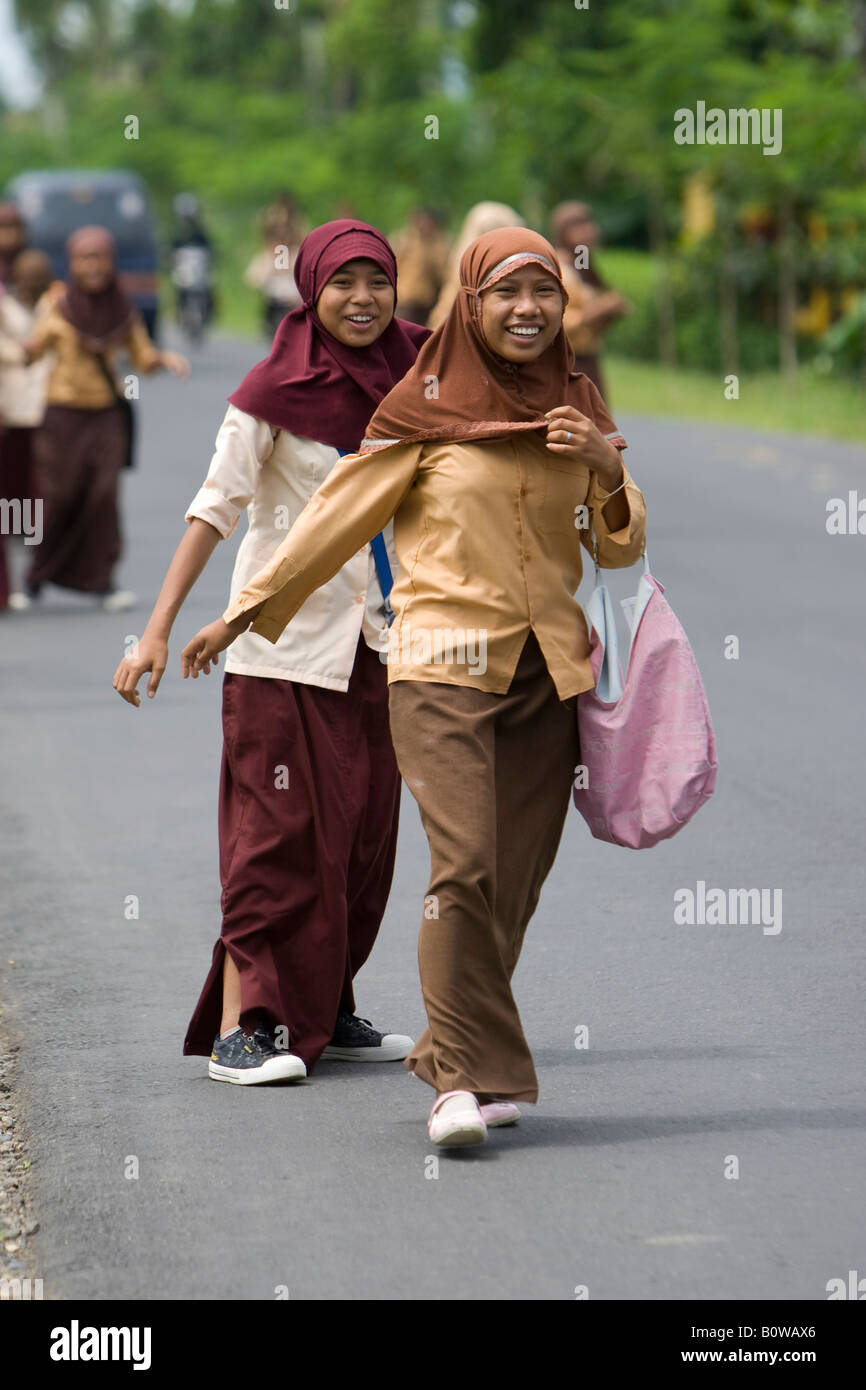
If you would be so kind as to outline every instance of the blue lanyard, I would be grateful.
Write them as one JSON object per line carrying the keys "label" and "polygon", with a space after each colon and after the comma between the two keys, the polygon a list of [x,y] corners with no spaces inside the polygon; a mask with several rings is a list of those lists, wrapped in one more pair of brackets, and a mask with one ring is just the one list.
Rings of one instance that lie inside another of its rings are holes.
{"label": "blue lanyard", "polygon": [[[379,532],[370,542],[379,584],[382,593],[384,608],[388,626],[393,623],[395,614],[390,602],[390,593],[393,586],[393,578],[383,532]],[[354,451],[346,450],[338,450],[339,456],[343,457]]]}

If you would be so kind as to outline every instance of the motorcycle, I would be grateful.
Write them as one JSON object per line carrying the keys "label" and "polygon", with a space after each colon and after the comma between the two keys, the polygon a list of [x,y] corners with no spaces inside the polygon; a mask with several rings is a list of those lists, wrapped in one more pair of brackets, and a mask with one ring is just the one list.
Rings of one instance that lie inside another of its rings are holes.
{"label": "motorcycle", "polygon": [[171,280],[176,292],[178,320],[185,336],[191,347],[200,345],[213,315],[214,303],[212,268],[213,258],[209,248],[202,245],[189,244],[175,247],[172,252]]}

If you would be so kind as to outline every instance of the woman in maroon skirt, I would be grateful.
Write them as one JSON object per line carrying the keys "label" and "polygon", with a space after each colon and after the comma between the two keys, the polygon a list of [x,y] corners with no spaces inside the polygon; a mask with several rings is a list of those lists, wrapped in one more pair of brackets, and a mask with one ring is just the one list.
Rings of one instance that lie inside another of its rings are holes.
{"label": "woman in maroon skirt", "polygon": [[27,350],[30,361],[51,350],[57,357],[48,383],[46,416],[34,442],[35,481],[44,506],[43,535],[26,579],[28,597],[37,598],[45,582],[99,597],[110,612],[132,606],[133,596],[116,590],[112,579],[122,548],[118,504],[119,479],[128,453],[128,424],[114,373],[114,353],[126,349],[136,372],[148,374],[166,367],[178,376],[188,375],[188,364],[180,354],[156,350],[142,321],[116,280],[114,237],[106,229],[94,226],[79,229],[67,240],[70,280],[48,313],[38,321]]}
{"label": "woman in maroon skirt", "polygon": [[[241,1084],[304,1078],[321,1056],[352,1061],[401,1060],[414,1045],[407,1036],[380,1032],[354,1013],[353,979],[372,949],[389,894],[396,842],[400,781],[390,740],[384,653],[387,643],[386,582],[366,545],[304,604],[275,646],[254,634],[232,648],[223,685],[223,750],[219,818],[223,922],[207,980],[187,1031],[184,1053],[209,1056],[211,1078]],[[345,219],[317,228],[301,244],[294,270],[303,304],[283,318],[268,359],[252,370],[230,400],[207,477],[187,512],[188,529],[179,546],[136,654],[123,659],[113,684],[125,700],[138,706],[137,682],[149,670],[148,696],[155,696],[167,661],[169,633],[181,606],[218,542],[231,534],[246,507],[249,521],[233,574],[234,595],[271,554],[343,453],[357,448],[374,408],[411,366],[428,331],[394,317],[397,264],[385,238],[366,223]]]}

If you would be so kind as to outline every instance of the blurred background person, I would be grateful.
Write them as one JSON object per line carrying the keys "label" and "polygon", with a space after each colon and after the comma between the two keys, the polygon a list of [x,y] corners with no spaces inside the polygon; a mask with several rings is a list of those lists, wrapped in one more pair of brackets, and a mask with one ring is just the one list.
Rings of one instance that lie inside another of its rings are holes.
{"label": "blurred background person", "polygon": [[441,292],[428,320],[428,325],[434,330],[447,316],[459,289],[459,267],[461,258],[470,244],[480,236],[503,227],[518,227],[526,225],[523,218],[509,205],[492,201],[483,201],[474,205],[467,213],[460,231],[451,249]]}
{"label": "blurred background person", "polygon": [[391,238],[397,259],[400,289],[400,300],[396,311],[401,318],[424,326],[440,294],[445,276],[450,245],[444,233],[441,214],[434,209],[420,207],[413,210],[405,226]]}
{"label": "blurred background person", "polygon": [[200,342],[207,326],[213,318],[215,306],[214,283],[214,256],[213,245],[204,226],[200,201],[194,194],[184,193],[177,196],[174,202],[176,225],[171,244],[171,278],[176,296],[177,318],[188,342],[195,345]]}
{"label": "blurred background person", "polygon": [[[8,501],[33,498],[35,492],[31,468],[33,437],[44,416],[47,384],[54,360],[51,354],[28,365],[23,346],[33,335],[39,307],[52,281],[51,261],[43,252],[25,249],[14,259],[10,289],[0,297],[0,467],[0,496]],[[0,609],[27,607],[26,595],[10,591],[2,548],[4,539],[0,534]]]}
{"label": "blurred background person", "polygon": [[304,220],[293,195],[287,190],[281,190],[262,215],[263,237],[272,243],[283,243],[298,246],[304,235]]}
{"label": "blurred background person", "polygon": [[303,222],[294,199],[288,191],[280,192],[260,219],[264,245],[248,265],[243,277],[245,284],[259,292],[262,298],[262,325],[266,336],[272,337],[286,313],[299,306],[301,302],[294,276],[294,264],[303,235]]}
{"label": "blurred background person", "polygon": [[628,301],[606,285],[597,268],[596,248],[599,242],[599,229],[587,204],[575,200],[558,204],[552,213],[552,233],[569,299],[563,322],[565,332],[573,352],[575,369],[585,373],[607,401],[599,359],[606,330],[631,309]]}
{"label": "blurred background person", "polygon": [[0,284],[7,287],[12,283],[14,262],[19,253],[27,246],[28,237],[25,221],[19,208],[13,202],[1,202],[0,207]]}
{"label": "blurred background person", "polygon": [[57,357],[48,381],[45,419],[37,434],[34,452],[36,483],[44,505],[42,542],[37,549],[26,580],[28,597],[33,600],[46,582],[100,597],[107,611],[121,611],[132,606],[135,596],[115,589],[113,575],[122,550],[118,505],[119,477],[128,460],[131,441],[129,413],[114,372],[113,354],[122,348],[128,352],[136,371],[145,374],[166,368],[179,376],[188,375],[188,363],[180,354],[158,350],[149,337],[141,317],[117,282],[115,238],[103,227],[81,227],[68,240],[69,279],[65,291],[38,320],[26,350],[31,361],[52,350]]}

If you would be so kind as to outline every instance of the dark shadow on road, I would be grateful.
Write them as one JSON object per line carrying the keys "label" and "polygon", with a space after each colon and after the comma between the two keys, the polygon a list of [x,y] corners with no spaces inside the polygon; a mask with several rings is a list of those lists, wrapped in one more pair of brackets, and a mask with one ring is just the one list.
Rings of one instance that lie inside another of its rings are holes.
{"label": "dark shadow on road", "polygon": [[661,1116],[655,1115],[590,1118],[526,1114],[519,1125],[506,1131],[508,1142],[515,1147],[555,1147],[559,1146],[592,1147],[644,1141],[650,1139],[669,1139],[703,1133],[772,1130],[866,1130],[866,1114],[859,1110],[830,1109],[810,1111],[768,1110],[752,1111],[722,1111],[714,1114]]}
{"label": "dark shadow on road", "polygon": [[561,1049],[547,1048],[533,1048],[533,1058],[538,1065],[561,1065],[567,1061],[584,1065],[607,1062],[672,1061],[716,1060],[727,1058],[752,1059],[765,1059],[782,1055],[778,1052],[750,1047],[721,1046],[671,1047],[657,1047],[641,1049],[577,1049],[565,1046]]}

